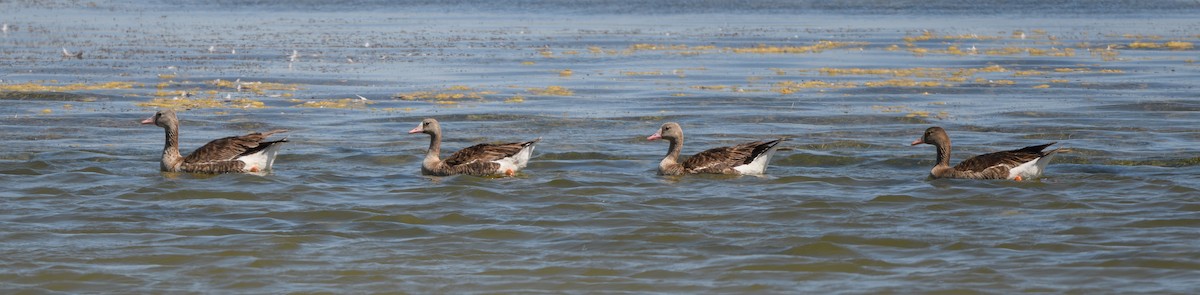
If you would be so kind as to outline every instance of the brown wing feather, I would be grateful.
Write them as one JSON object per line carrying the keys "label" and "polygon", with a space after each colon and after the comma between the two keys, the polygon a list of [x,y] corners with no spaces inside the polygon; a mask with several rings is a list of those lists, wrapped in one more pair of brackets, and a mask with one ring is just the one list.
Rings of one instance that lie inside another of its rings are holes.
{"label": "brown wing feather", "polygon": [[1001,165],[1012,167],[1028,162],[1045,155],[1042,150],[1056,143],[1051,143],[1042,145],[1030,146],[1021,149],[991,153],[981,155],[967,159],[954,166],[954,170],[974,172],[982,172],[987,169],[994,166]]}
{"label": "brown wing feather", "polygon": [[699,153],[689,158],[683,162],[684,169],[693,173],[724,173],[728,169],[753,161],[753,156],[757,147],[765,143],[761,141],[757,141],[729,147],[723,147],[713,148]]}
{"label": "brown wing feather", "polygon": [[286,130],[275,130],[263,133],[252,133],[240,136],[234,136],[217,139],[210,142],[198,148],[182,160],[186,164],[193,164],[234,160],[238,157],[245,154],[249,151],[255,151],[280,141],[264,143],[263,140],[274,133],[286,132]]}
{"label": "brown wing feather", "polygon": [[180,165],[180,171],[190,172],[213,173],[231,173],[242,172],[245,165],[245,163],[241,161],[218,161],[195,163],[190,163],[186,162]]}
{"label": "brown wing feather", "polygon": [[512,156],[518,153],[523,148],[540,140],[540,139],[531,141],[519,143],[487,144],[489,143],[480,144],[465,148],[452,154],[442,161],[449,166],[455,166],[467,164],[474,162],[489,162]]}

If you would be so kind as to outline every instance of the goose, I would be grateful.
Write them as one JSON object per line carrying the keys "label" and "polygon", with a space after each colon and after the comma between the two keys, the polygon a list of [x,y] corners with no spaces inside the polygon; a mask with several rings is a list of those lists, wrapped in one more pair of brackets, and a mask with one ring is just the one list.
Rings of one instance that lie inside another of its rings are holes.
{"label": "goose", "polygon": [[680,175],[685,173],[694,174],[700,173],[717,174],[750,175],[762,175],[779,144],[787,139],[781,138],[770,141],[755,141],[732,146],[713,148],[699,153],[689,158],[681,164],[677,160],[681,151],[684,137],[680,125],[673,122],[669,122],[662,125],[658,131],[646,139],[649,140],[666,139],[670,144],[668,152],[659,165],[658,174],[663,175]]}
{"label": "goose", "polygon": [[430,144],[426,156],[423,161],[421,170],[423,174],[435,176],[447,176],[461,174],[480,176],[502,175],[511,176],[526,166],[532,154],[535,145],[541,138],[535,139],[531,141],[495,144],[484,143],[465,148],[454,153],[444,160],[440,158],[440,147],[442,134],[439,123],[436,119],[426,118],[413,129],[408,134],[425,133],[431,136]]}
{"label": "goose", "polygon": [[951,142],[944,128],[934,126],[927,129],[922,138],[911,142],[912,146],[923,144],[934,145],[937,149],[937,162],[930,172],[930,176],[934,178],[998,179],[1006,179],[1021,181],[1040,177],[1053,156],[1061,149],[1042,151],[1048,147],[1057,143],[1055,142],[1045,144],[1025,147],[1020,149],[985,154],[966,159],[953,167],[949,166],[951,147]]}
{"label": "goose", "polygon": [[214,140],[200,147],[185,157],[180,154],[178,142],[179,122],[174,111],[167,109],[156,112],[152,117],[142,120],[140,124],[153,124],[163,128],[166,135],[166,141],[163,151],[160,168],[163,172],[224,173],[260,173],[271,169],[277,153],[282,143],[289,141],[285,138],[275,141],[263,141],[271,135],[288,131],[282,129],[270,131],[263,133],[250,133],[245,135],[227,137]]}

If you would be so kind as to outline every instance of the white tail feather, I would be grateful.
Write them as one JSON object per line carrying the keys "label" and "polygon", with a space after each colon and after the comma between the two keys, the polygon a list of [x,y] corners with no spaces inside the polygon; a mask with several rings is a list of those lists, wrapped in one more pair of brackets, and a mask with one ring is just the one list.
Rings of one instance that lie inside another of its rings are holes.
{"label": "white tail feather", "polygon": [[762,175],[776,150],[778,145],[773,146],[767,151],[761,154],[750,163],[734,167],[734,169],[743,175]]}
{"label": "white tail feather", "polygon": [[246,172],[259,172],[271,170],[278,151],[282,145],[280,143],[276,143],[256,153],[240,157],[236,160],[242,161],[245,165],[243,169]]}
{"label": "white tail feather", "polygon": [[512,156],[493,161],[494,162],[500,164],[500,166],[497,171],[497,174],[505,174],[509,171],[515,172],[526,167],[534,149],[534,144],[530,144],[522,149]]}

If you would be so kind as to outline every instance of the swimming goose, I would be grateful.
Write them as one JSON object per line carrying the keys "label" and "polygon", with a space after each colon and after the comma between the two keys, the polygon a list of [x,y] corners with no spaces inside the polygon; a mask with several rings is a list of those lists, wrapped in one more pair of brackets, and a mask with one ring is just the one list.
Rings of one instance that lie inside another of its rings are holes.
{"label": "swimming goose", "polygon": [[462,174],[479,176],[500,175],[512,176],[519,170],[526,166],[534,150],[534,146],[541,138],[526,142],[493,144],[484,143],[462,149],[452,154],[446,159],[440,159],[441,130],[438,121],[432,118],[426,118],[418,126],[408,132],[409,134],[422,133],[431,135],[431,141],[425,158],[422,163],[422,173],[426,175],[443,176]]}
{"label": "swimming goose", "polygon": [[1040,177],[1053,156],[1058,152],[1058,148],[1048,151],[1042,151],[1057,142],[1040,145],[1030,146],[1015,150],[997,152],[976,156],[963,161],[953,167],[949,166],[951,147],[951,142],[945,130],[940,127],[930,127],[925,132],[922,138],[912,142],[912,146],[923,144],[934,145],[937,149],[937,162],[930,172],[931,177],[936,178],[1000,179],[1008,179],[1019,181]]}
{"label": "swimming goose", "polygon": [[715,174],[758,175],[763,174],[770,160],[780,143],[787,139],[781,138],[770,141],[757,141],[731,146],[714,148],[698,153],[680,164],[677,160],[681,151],[684,137],[680,125],[673,122],[669,122],[662,125],[658,132],[648,137],[647,140],[666,139],[670,144],[668,153],[660,163],[658,174],[663,175],[672,175],[704,173]]}
{"label": "swimming goose", "polygon": [[253,173],[264,172],[271,169],[281,143],[289,141],[285,138],[275,141],[262,141],[269,136],[276,133],[286,132],[287,130],[275,130],[264,133],[250,133],[245,135],[227,137],[214,140],[197,149],[185,157],[181,156],[178,144],[179,122],[174,111],[167,109],[156,112],[154,116],[141,121],[141,124],[154,124],[164,129],[166,134],[166,141],[160,167],[161,171],[168,172],[221,173]]}

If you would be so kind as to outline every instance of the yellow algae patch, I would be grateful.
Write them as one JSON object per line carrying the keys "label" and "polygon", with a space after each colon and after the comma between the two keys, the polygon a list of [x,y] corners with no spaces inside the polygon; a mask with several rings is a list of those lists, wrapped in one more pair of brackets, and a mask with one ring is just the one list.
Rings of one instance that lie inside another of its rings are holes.
{"label": "yellow algae patch", "polygon": [[905,112],[911,109],[905,106],[886,106],[874,105],[870,108],[885,113],[896,113]]}
{"label": "yellow algae patch", "polygon": [[603,49],[601,47],[595,46],[588,46],[587,51],[588,49],[589,53],[595,54],[599,54],[603,53]]}
{"label": "yellow algae patch", "polygon": [[1163,45],[1158,43],[1152,42],[1147,42],[1136,41],[1129,43],[1128,47],[1132,49],[1158,49],[1163,47]]}
{"label": "yellow algae patch", "polygon": [[852,42],[830,41],[818,41],[816,44],[807,46],[769,46],[764,44],[760,44],[754,47],[734,48],[726,48],[725,50],[730,52],[737,53],[766,54],[787,54],[810,53],[818,53],[827,50],[834,49],[857,46],[864,46],[870,44],[865,42]]}
{"label": "yellow algae patch", "polygon": [[620,73],[621,75],[630,76],[659,76],[663,75],[663,72],[659,71],[645,71],[641,72],[631,71],[621,71]]}
{"label": "yellow algae patch", "polygon": [[263,102],[246,98],[241,98],[237,99],[229,100],[228,104],[233,107],[245,109],[254,108],[263,108],[266,106]]}
{"label": "yellow algae patch", "polygon": [[573,75],[573,71],[570,69],[565,69],[563,70],[558,72],[558,75],[561,77],[569,77]]}
{"label": "yellow algae patch", "polygon": [[1027,70],[1023,71],[1019,70],[1018,71],[1014,71],[1012,75],[1015,76],[1019,77],[1024,76],[1037,76],[1044,75],[1045,73],[1041,71],[1033,70]]}
{"label": "yellow algae patch", "polygon": [[1070,80],[1062,79],[1051,79],[1050,82],[1053,83],[1068,83],[1069,81]]}
{"label": "yellow algae patch", "polygon": [[948,77],[948,70],[941,68],[914,68],[892,69],[888,68],[874,69],[850,68],[819,68],[818,73],[829,76],[860,75],[877,75],[882,76],[905,77],[936,78]]}
{"label": "yellow algae patch", "polygon": [[187,109],[218,108],[222,108],[226,106],[223,101],[211,97],[207,98],[163,98],[155,98],[148,102],[141,102],[134,104],[141,107],[154,108]]}
{"label": "yellow algae patch", "polygon": [[1054,71],[1057,72],[1061,73],[1076,72],[1090,72],[1090,70],[1089,69],[1081,68],[1055,68]]}
{"label": "yellow algae patch", "polygon": [[578,55],[579,53],[579,51],[573,50],[568,50],[561,53],[564,55]]}
{"label": "yellow algae patch", "polygon": [[549,86],[543,89],[541,88],[530,88],[526,90],[535,95],[558,96],[570,96],[574,95],[573,91],[561,86]]}
{"label": "yellow algae patch", "polygon": [[988,81],[990,84],[997,85],[1014,85],[1016,84],[1015,81],[1009,80],[990,80]]}
{"label": "yellow algae patch", "polygon": [[933,87],[946,86],[939,81],[918,81],[910,79],[888,79],[890,80],[878,81],[873,81],[865,82],[863,86],[870,87]]}
{"label": "yellow algae patch", "polygon": [[912,43],[926,41],[937,40],[941,41],[948,40],[994,40],[1001,39],[1001,37],[995,36],[986,36],[975,34],[945,35],[938,35],[931,31],[924,31],[921,35],[915,36],[906,36],[901,39],[911,47]]}
{"label": "yellow algae patch", "polygon": [[777,92],[784,95],[791,94],[803,89],[826,89],[849,88],[856,87],[856,84],[852,82],[834,83],[816,80],[808,81],[800,83],[792,81],[786,81],[775,83],[773,86],[772,91]]}
{"label": "yellow algae patch", "polygon": [[159,74],[157,75],[159,79],[166,80],[174,79],[177,75],[173,74]]}
{"label": "yellow algae patch", "polygon": [[519,95],[516,95],[505,100],[504,102],[507,103],[520,103],[524,102],[524,97]]}
{"label": "yellow algae patch", "polygon": [[685,93],[675,93],[670,96],[677,97],[684,97],[689,96]]}
{"label": "yellow algae patch", "polygon": [[411,112],[416,109],[410,107],[406,107],[404,108],[375,108],[369,109],[373,111],[386,112]]}
{"label": "yellow algae patch", "polygon": [[1027,48],[1026,51],[1030,56],[1044,56],[1067,57],[1071,57],[1075,56],[1075,50],[1071,48],[1057,49],[1059,48],[1052,48],[1047,50],[1043,49],[1031,48]]}
{"label": "yellow algae patch", "polygon": [[723,91],[730,88],[728,87],[730,86],[720,85],[695,85],[690,88],[702,90],[719,91]]}
{"label": "yellow algae patch", "polygon": [[319,101],[308,101],[293,107],[314,108],[326,108],[349,109],[356,109],[363,108],[367,105],[375,103],[371,101],[354,98],[343,98],[343,99]]}
{"label": "yellow algae patch", "polygon": [[1123,70],[1115,69],[1103,69],[1098,72],[1102,73],[1106,73],[1110,74],[1115,73],[1124,73]]}
{"label": "yellow algae patch", "polygon": [[[230,81],[218,79],[208,83],[219,88],[238,89],[238,91],[252,92],[258,95],[263,95],[268,91],[297,91],[302,88],[297,84],[290,84],[266,82],[252,82]],[[160,83],[158,88],[164,88],[164,83]]]}
{"label": "yellow algae patch", "polygon": [[443,101],[469,99],[483,99],[483,95],[491,95],[497,93],[493,91],[472,91],[471,87],[463,85],[455,85],[439,91],[420,91],[405,93],[394,94],[392,97],[404,100],[432,100]]}
{"label": "yellow algae patch", "polygon": [[520,65],[527,65],[525,66],[534,65],[537,64],[533,61],[524,61],[520,63],[522,64]]}
{"label": "yellow algae patch", "polygon": [[102,83],[86,84],[80,83],[64,85],[50,85],[31,83],[9,84],[0,84],[0,91],[38,92],[64,92],[73,91],[96,90],[104,90],[127,89],[133,88],[134,82],[106,82]]}
{"label": "yellow algae patch", "polygon": [[769,70],[773,71],[776,75],[786,75],[786,71],[782,69],[778,68],[770,68]]}
{"label": "yellow algae patch", "polygon": [[1046,84],[1040,84],[1042,85],[1038,85],[1031,87],[1037,89],[1041,89],[1050,88],[1050,85]]}
{"label": "yellow algae patch", "polygon": [[48,109],[45,109],[41,110],[41,113],[44,114],[51,114],[53,111],[52,110],[47,108]]}
{"label": "yellow algae patch", "polygon": [[1194,44],[1190,42],[1178,41],[1169,41],[1164,44],[1165,47],[1171,50],[1189,50],[1194,48]]}
{"label": "yellow algae patch", "polygon": [[708,45],[696,46],[692,46],[681,44],[673,45],[651,44],[632,44],[627,49],[628,52],[646,51],[683,51],[687,52],[708,51],[716,50],[715,46]]}
{"label": "yellow algae patch", "polygon": [[995,48],[984,50],[983,54],[987,55],[996,56],[1002,56],[1015,55],[1020,54],[1026,52],[1025,48],[1011,47],[1006,47],[1002,48]]}

